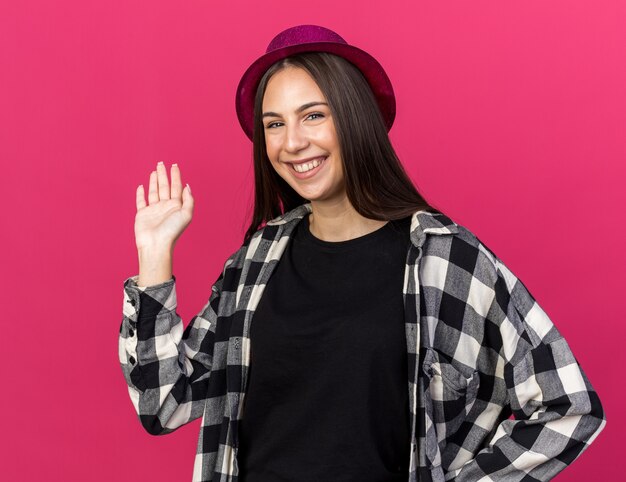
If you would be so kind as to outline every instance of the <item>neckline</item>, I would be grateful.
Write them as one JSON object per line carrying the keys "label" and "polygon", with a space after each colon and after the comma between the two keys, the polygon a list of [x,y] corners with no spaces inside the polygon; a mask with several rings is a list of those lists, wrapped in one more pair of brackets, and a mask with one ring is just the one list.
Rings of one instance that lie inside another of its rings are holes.
{"label": "neckline", "polygon": [[310,228],[309,219],[310,213],[309,213],[303,217],[301,224],[301,231],[304,239],[309,242],[323,248],[334,250],[341,250],[348,249],[375,241],[385,236],[390,229],[392,221],[389,221],[384,225],[371,232],[361,236],[347,240],[339,241],[328,241],[318,238],[311,233]]}

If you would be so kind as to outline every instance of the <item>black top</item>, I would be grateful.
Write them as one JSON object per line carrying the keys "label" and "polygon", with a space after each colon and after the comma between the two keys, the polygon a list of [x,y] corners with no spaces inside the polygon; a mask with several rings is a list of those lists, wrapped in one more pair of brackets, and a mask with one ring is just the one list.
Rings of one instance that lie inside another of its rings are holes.
{"label": "black top", "polygon": [[238,460],[240,480],[246,482],[295,481],[405,481],[408,477],[410,425],[408,394],[407,354],[402,291],[411,217],[389,223],[367,235],[341,242],[324,241],[312,236],[306,215],[298,225],[268,283],[251,322],[251,348],[249,376],[239,434]]}

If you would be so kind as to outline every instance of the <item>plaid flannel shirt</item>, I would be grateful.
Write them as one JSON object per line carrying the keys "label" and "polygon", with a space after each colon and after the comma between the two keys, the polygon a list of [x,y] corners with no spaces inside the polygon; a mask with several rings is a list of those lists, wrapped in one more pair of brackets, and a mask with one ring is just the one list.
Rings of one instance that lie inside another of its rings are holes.
{"label": "plaid flannel shirt", "polygon": [[[409,481],[545,481],[554,477],[581,454],[605,427],[606,419],[600,400],[562,335],[523,284],[475,235],[443,214],[418,211],[413,214],[404,276],[405,328],[409,365],[407,385],[411,418]],[[250,324],[261,295],[297,223],[312,209],[308,202],[272,220],[228,258],[204,308],[185,327],[176,310],[175,278],[151,287],[137,287],[135,275],[124,282],[123,318],[119,336],[119,358],[132,403],[145,430],[154,435],[168,434],[184,424],[202,417],[193,474],[193,481],[238,481],[238,423],[241,418],[250,358]]]}

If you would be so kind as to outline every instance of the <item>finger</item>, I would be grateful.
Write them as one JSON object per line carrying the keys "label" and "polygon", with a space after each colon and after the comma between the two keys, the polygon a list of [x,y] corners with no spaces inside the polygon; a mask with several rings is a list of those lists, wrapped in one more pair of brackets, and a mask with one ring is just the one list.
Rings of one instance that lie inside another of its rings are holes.
{"label": "finger", "polygon": [[157,171],[152,171],[150,175],[149,188],[148,198],[149,204],[153,204],[159,202],[159,195],[157,189]]}
{"label": "finger", "polygon": [[137,210],[141,209],[146,206],[144,190],[143,185],[139,185],[136,190],[136,206]]}
{"label": "finger", "polygon": [[182,196],[183,202],[182,209],[187,212],[190,218],[192,217],[193,213],[194,204],[194,200],[191,194],[190,188],[188,184],[183,190]]}
{"label": "finger", "polygon": [[171,199],[180,199],[182,192],[182,187],[180,170],[177,164],[175,162],[171,167]]}
{"label": "finger", "polygon": [[161,160],[157,165],[157,173],[158,191],[159,199],[162,200],[170,199],[170,190],[168,178],[166,170],[164,164]]}

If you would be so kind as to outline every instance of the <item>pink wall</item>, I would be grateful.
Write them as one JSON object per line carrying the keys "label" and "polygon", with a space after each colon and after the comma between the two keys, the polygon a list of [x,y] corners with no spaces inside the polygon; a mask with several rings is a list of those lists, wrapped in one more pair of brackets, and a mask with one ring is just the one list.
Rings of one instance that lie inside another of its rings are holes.
{"label": "pink wall", "polygon": [[227,255],[240,246],[251,192],[251,144],[238,126],[233,95],[240,76],[278,31],[301,22],[325,25],[378,58],[393,79],[399,108],[391,136],[401,158],[426,197],[490,246],[525,283],[564,334],[600,396],[608,415],[607,428],[585,454],[557,478],[562,481],[610,480],[620,467],[623,401],[624,279],[624,247],[626,84],[626,4],[621,1],[385,1],[368,8],[360,1],[319,0],[305,11],[301,3],[267,0],[263,2],[157,1],[122,1],[1,2],[0,9],[0,154],[6,206],[0,210],[3,308],[1,426],[2,479],[14,481],[138,481],[191,480],[199,420],[166,437],[152,437],[142,430],[132,407],[117,359],[117,339],[122,307],[122,281],[138,269],[133,234],[135,186],[146,181],[157,161],[178,162],[197,199],[194,220],[177,245],[174,270],[178,280],[179,312],[187,322],[201,308]]}

